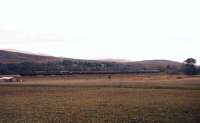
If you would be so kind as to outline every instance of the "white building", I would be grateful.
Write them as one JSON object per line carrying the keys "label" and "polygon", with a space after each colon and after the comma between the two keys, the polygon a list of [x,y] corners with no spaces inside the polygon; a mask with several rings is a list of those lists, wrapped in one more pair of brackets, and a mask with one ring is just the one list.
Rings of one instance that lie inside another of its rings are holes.
{"label": "white building", "polygon": [[0,76],[0,82],[21,82],[22,80],[21,81],[20,76],[15,76],[17,75],[13,76],[8,76],[4,75],[6,76]]}

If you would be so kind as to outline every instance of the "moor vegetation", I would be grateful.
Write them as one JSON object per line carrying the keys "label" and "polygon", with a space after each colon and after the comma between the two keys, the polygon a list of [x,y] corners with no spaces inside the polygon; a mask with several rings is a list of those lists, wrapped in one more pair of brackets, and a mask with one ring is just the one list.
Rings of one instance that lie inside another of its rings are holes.
{"label": "moor vegetation", "polygon": [[108,75],[99,74],[93,75],[85,75],[54,76],[31,76],[22,78],[25,80],[22,84],[0,84],[0,123],[200,123],[200,85],[198,76],[195,78],[181,75],[182,79],[175,79],[180,76],[169,75],[171,76],[162,75],[155,75],[155,76],[123,74],[113,75],[111,79],[108,79]]}

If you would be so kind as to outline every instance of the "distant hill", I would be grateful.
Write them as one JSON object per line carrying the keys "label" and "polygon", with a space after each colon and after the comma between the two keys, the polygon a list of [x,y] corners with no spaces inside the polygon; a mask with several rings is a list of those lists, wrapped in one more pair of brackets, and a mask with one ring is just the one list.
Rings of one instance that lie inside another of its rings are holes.
{"label": "distant hill", "polygon": [[161,67],[165,67],[169,66],[179,68],[182,66],[182,63],[176,61],[164,60],[143,60],[145,61],[140,61],[134,62],[140,64],[148,68],[149,67],[156,67],[154,66]]}
{"label": "distant hill", "polygon": [[149,68],[159,67],[163,67],[172,66],[178,68],[182,66],[182,63],[176,61],[166,60],[148,60],[138,61],[134,61],[123,59],[104,59],[99,61],[111,62],[120,63],[131,65],[143,66]]}
{"label": "distant hill", "polygon": [[169,65],[172,66],[180,67],[182,64],[179,62],[167,60],[152,60],[136,61],[132,61],[124,59],[112,59],[94,60],[87,60],[75,59],[65,58],[49,56],[44,55],[40,55],[23,52],[12,51],[0,50],[0,63],[20,63],[27,62],[40,63],[53,62],[57,62],[61,61],[66,60],[74,62],[78,61],[81,62],[81,61],[83,62],[85,61],[95,63],[109,62],[110,63],[117,63],[131,65],[141,65],[147,67],[156,67],[160,66],[161,67],[165,67]]}
{"label": "distant hill", "polygon": [[64,59],[62,58],[55,57],[49,56],[37,55],[33,54],[25,53],[10,51],[0,50],[0,63],[17,63],[28,62],[41,63],[45,63],[50,61],[54,62],[52,61],[61,61]]}
{"label": "distant hill", "polygon": [[65,72],[78,72],[82,73],[109,72],[139,72],[139,73],[158,72],[177,73],[179,72],[182,65],[183,64],[175,61],[163,60],[150,60],[138,61],[134,62],[126,60],[117,60],[113,59],[103,60],[84,60],[78,59],[64,58],[49,56],[41,55],[11,51],[0,50],[0,74],[17,74],[22,73],[27,74],[25,73],[32,74],[38,73],[47,74],[57,74]]}

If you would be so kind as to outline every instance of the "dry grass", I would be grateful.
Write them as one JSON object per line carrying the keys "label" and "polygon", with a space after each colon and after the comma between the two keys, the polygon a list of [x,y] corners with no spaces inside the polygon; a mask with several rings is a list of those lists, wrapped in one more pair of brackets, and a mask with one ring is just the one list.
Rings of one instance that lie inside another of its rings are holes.
{"label": "dry grass", "polygon": [[143,75],[137,76],[131,74],[127,75],[113,75],[110,80],[106,75],[83,75],[47,77],[24,77],[24,84],[0,84],[0,123],[79,123],[200,123],[200,78],[197,77],[193,78],[189,78],[184,76],[180,79],[175,76],[148,75],[146,76]]}

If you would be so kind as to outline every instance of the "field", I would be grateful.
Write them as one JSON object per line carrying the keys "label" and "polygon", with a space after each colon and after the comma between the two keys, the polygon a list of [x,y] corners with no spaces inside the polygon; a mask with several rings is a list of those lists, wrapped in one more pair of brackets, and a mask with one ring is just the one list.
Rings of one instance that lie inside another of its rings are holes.
{"label": "field", "polygon": [[0,123],[200,123],[200,77],[190,77],[179,75],[145,75],[123,74],[109,75],[104,74],[100,75],[79,75],[57,76],[45,76],[23,77],[23,83],[0,83]]}

